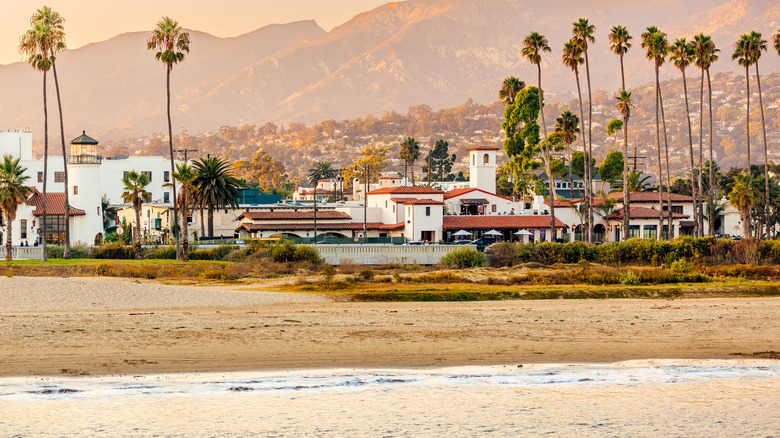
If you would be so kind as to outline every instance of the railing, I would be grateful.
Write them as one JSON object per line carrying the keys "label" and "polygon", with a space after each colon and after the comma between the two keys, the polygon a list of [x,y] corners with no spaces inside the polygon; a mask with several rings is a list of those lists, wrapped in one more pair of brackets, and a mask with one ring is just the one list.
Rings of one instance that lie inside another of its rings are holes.
{"label": "railing", "polygon": [[[352,263],[371,265],[402,264],[410,264],[431,265],[439,263],[442,257],[458,247],[451,245],[386,245],[359,244],[355,245],[317,245],[317,249],[327,264],[338,265],[348,261]],[[467,247],[474,248],[473,244]]]}
{"label": "railing", "polygon": [[97,155],[72,155],[67,157],[68,164],[101,164],[104,157]]}
{"label": "railing", "polygon": [[[40,259],[42,255],[42,247],[12,247],[12,260],[21,260]],[[0,260],[4,260],[6,255],[6,247],[3,245],[0,249]]]}

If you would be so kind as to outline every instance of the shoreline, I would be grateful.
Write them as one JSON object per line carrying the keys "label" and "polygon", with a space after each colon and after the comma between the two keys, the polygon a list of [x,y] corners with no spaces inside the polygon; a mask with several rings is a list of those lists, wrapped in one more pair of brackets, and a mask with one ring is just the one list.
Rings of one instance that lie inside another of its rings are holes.
{"label": "shoreline", "polygon": [[450,302],[342,302],[323,295],[252,291],[253,286],[171,286],[158,283],[89,278],[12,278],[0,283],[0,376],[59,376],[264,371],[332,369],[411,369],[423,367],[480,366],[555,363],[581,363],[604,364],[634,360],[759,360],[752,353],[780,351],[780,297],[667,299],[625,299]]}

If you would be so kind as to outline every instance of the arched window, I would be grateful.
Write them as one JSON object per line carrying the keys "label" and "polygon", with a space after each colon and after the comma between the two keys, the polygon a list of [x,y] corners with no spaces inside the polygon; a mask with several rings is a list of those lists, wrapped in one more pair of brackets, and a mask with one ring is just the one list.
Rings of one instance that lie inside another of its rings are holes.
{"label": "arched window", "polygon": [[472,165],[476,165],[476,163],[475,154],[472,154]]}
{"label": "arched window", "polygon": [[485,153],[483,157],[483,164],[485,165],[489,165],[490,163],[490,159],[489,154]]}

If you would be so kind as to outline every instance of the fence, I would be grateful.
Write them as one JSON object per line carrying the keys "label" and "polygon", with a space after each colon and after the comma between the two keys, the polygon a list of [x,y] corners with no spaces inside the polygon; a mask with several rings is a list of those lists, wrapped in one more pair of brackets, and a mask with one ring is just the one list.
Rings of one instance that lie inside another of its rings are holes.
{"label": "fence", "polygon": [[[12,258],[15,260],[41,259],[42,253],[42,247],[12,247]],[[0,249],[0,260],[4,260],[6,255],[6,247],[2,246]]]}
{"label": "fence", "polygon": [[[431,265],[439,263],[442,257],[453,250],[464,246],[442,245],[393,245],[371,244],[355,244],[351,245],[317,245],[317,249],[327,264],[338,265],[347,260],[359,264],[373,265],[396,264],[410,264]],[[475,247],[470,245],[468,247]]]}

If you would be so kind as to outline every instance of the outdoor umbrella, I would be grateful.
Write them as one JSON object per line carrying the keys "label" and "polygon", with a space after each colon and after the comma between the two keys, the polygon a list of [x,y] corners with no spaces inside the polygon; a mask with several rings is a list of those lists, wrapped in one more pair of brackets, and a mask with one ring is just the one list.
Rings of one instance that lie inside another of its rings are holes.
{"label": "outdoor umbrella", "polygon": [[464,230],[460,230],[460,231],[453,233],[453,236],[463,237],[467,236],[471,236],[473,233]]}
{"label": "outdoor umbrella", "polygon": [[534,234],[526,230],[520,230],[520,231],[513,233],[516,235],[532,235]]}
{"label": "outdoor umbrella", "polygon": [[484,233],[484,235],[491,236],[503,236],[503,233],[500,232],[496,230],[491,230],[489,231]]}

